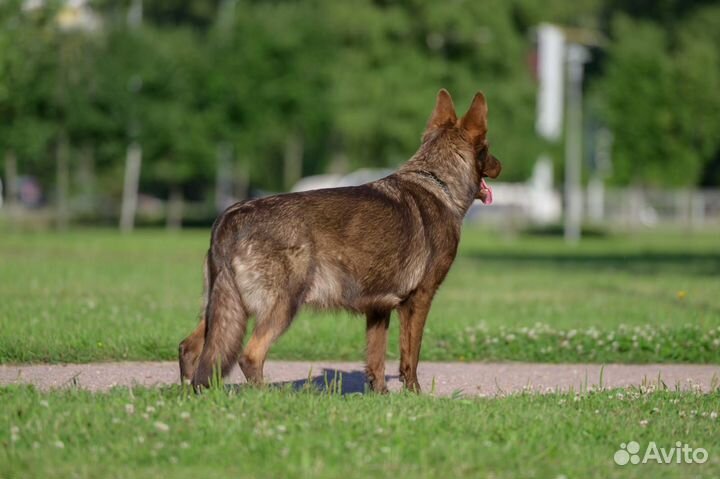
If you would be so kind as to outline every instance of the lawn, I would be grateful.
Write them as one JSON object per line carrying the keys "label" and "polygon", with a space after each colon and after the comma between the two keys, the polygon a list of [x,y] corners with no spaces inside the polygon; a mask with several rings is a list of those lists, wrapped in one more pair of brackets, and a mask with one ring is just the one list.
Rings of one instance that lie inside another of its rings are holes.
{"label": "lawn", "polygon": [[[521,360],[555,362],[695,362],[720,363],[720,245],[717,234],[688,234],[680,232],[657,232],[589,238],[576,248],[567,248],[558,237],[511,236],[466,227],[458,259],[437,296],[428,321],[422,355],[425,360]],[[207,247],[208,231],[201,230],[178,233],[148,230],[124,237],[111,230],[82,230],[63,234],[0,233],[0,362],[82,362],[96,360],[175,359],[178,342],[194,328],[200,304],[202,258]],[[364,349],[364,320],[342,313],[319,313],[304,311],[271,352],[271,357],[287,359],[362,359]],[[397,322],[392,320],[389,356],[397,357]]]}
{"label": "lawn", "polygon": [[[263,477],[306,478],[366,477],[381,478],[491,477],[500,478],[535,477],[551,478],[716,477],[720,474],[720,439],[717,414],[720,408],[719,393],[703,394],[649,391],[639,389],[539,395],[515,395],[498,399],[437,398],[430,395],[346,395],[280,389],[262,390],[244,388],[241,392],[215,389],[198,396],[175,387],[160,389],[121,389],[95,394],[73,389],[43,394],[29,387],[0,388],[0,477],[59,477],[188,478]],[[706,463],[615,465],[614,454],[629,441],[639,442],[641,459],[651,440],[668,452],[677,442],[708,451]]]}

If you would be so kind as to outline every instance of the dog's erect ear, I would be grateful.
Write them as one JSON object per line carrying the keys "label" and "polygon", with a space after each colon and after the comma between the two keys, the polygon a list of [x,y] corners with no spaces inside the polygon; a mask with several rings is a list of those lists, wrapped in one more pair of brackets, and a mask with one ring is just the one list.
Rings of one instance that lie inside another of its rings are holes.
{"label": "dog's erect ear", "polygon": [[454,125],[457,121],[457,117],[451,96],[447,90],[441,89],[438,93],[435,108],[428,122],[427,129],[443,127]]}
{"label": "dog's erect ear", "polygon": [[477,92],[468,111],[462,119],[461,122],[461,126],[470,136],[474,144],[481,140],[484,140],[487,132],[487,105],[485,97],[482,92]]}

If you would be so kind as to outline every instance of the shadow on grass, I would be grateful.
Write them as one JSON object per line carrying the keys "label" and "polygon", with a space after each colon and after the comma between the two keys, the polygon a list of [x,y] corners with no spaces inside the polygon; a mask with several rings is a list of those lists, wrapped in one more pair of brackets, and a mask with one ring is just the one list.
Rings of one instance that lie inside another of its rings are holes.
{"label": "shadow on grass", "polygon": [[506,263],[520,265],[537,265],[555,268],[568,268],[597,270],[601,269],[623,271],[640,274],[657,274],[665,271],[672,272],[681,271],[688,274],[715,276],[720,274],[720,254],[708,253],[679,253],[647,252],[607,254],[576,253],[566,252],[561,254],[555,253],[530,252],[526,253],[518,252],[495,252],[471,250],[462,254],[466,259],[497,263]]}
{"label": "shadow on grass", "polygon": [[[366,377],[364,371],[360,370],[347,371],[328,368],[324,368],[320,374],[309,376],[305,379],[290,381],[283,381],[268,383],[265,387],[281,389],[290,388],[297,391],[310,390],[319,392],[339,394],[343,395],[354,394],[364,394],[370,392],[366,386]],[[254,387],[246,383],[226,385],[226,388],[236,391],[240,391],[246,388]],[[386,375],[386,381],[398,377]]]}

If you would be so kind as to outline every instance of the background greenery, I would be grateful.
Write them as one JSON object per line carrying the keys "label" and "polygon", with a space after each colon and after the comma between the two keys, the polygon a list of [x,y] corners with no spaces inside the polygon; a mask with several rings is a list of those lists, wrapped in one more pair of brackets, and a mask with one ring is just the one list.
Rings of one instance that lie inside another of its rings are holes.
{"label": "background greenery", "polygon": [[720,4],[702,0],[595,0],[565,1],[503,0],[432,2],[416,0],[305,1],[197,0],[144,0],[144,22],[132,28],[126,21],[131,1],[92,0],[88,4],[101,23],[93,31],[58,26],[63,3],[44,1],[44,8],[23,8],[21,0],[8,0],[0,5],[0,153],[17,155],[20,173],[38,176],[52,196],[59,156],[69,155],[69,172],[87,169],[97,177],[97,190],[106,201],[116,201],[121,191],[125,149],[131,140],[143,145],[142,191],[164,198],[174,192],[196,200],[211,197],[219,150],[232,152],[232,177],[261,191],[286,189],[299,176],[329,171],[346,172],[361,166],[395,166],[413,153],[439,87],[446,87],[454,94],[459,111],[466,107],[476,89],[489,94],[492,150],[505,162],[503,180],[525,180],[539,152],[550,151],[561,162],[558,146],[541,143],[534,133],[535,93],[533,29],[542,20],[594,32],[593,62],[588,66],[587,126],[607,125],[615,135],[613,183],[658,186],[720,185]]}

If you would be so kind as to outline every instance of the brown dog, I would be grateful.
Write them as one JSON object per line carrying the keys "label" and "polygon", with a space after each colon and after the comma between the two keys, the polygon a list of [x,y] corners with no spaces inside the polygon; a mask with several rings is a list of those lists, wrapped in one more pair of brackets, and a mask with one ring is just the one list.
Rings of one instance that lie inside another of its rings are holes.
{"label": "brown dog", "polygon": [[270,346],[288,327],[303,303],[323,308],[343,308],[367,315],[367,377],[373,391],[385,392],[385,359],[390,311],[398,309],[400,324],[400,376],[406,387],[419,392],[417,368],[424,325],[434,295],[455,258],[464,215],[476,197],[486,202],[492,194],[483,177],[496,178],[502,165],[487,151],[487,103],[482,93],[477,93],[466,115],[458,120],[449,92],[439,91],[436,104],[416,154],[393,175],[364,185],[287,194],[241,202],[230,207],[215,221],[205,265],[205,303],[202,320],[195,331],[179,345],[180,373],[196,387],[208,386],[214,367],[219,366],[223,375],[228,373],[243,348],[243,340],[249,316],[256,316],[255,330],[238,363],[249,382],[262,383],[264,362]]}

